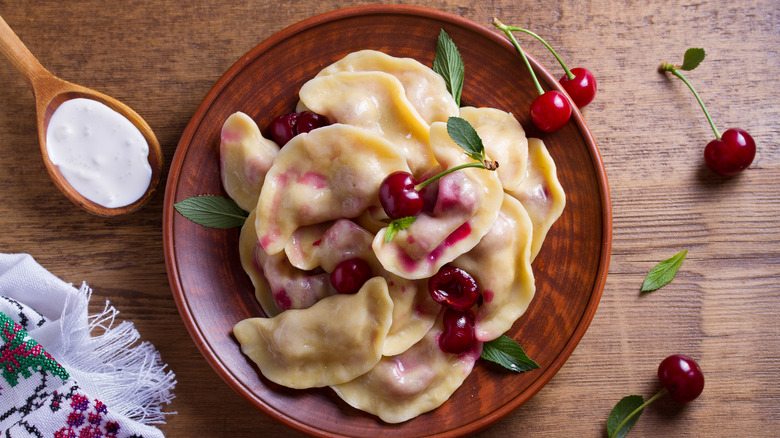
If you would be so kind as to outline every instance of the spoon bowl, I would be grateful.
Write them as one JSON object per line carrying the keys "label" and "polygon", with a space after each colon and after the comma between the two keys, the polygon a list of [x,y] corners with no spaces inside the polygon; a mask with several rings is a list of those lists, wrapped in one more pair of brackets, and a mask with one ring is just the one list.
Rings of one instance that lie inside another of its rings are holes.
{"label": "spoon bowl", "polygon": [[[43,160],[48,173],[57,187],[72,202],[88,212],[105,217],[124,215],[137,210],[148,201],[158,185],[163,167],[163,157],[160,145],[153,131],[140,115],[125,104],[105,94],[58,78],[43,67],[25,46],[0,15],[0,51],[26,80],[32,91],[35,99],[38,137]],[[141,132],[149,147],[148,161],[152,170],[151,181],[146,191],[139,199],[128,205],[114,208],[106,207],[88,199],[73,188],[50,158],[47,146],[47,131],[50,119],[59,106],[64,102],[76,98],[87,98],[103,104],[126,118]]]}

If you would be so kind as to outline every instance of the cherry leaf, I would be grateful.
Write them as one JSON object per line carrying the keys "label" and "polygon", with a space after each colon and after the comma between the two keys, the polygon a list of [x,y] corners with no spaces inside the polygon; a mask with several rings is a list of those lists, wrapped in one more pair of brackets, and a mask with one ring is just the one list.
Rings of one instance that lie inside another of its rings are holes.
{"label": "cherry leaf", "polygon": [[392,220],[386,229],[384,239],[385,243],[389,243],[395,236],[399,231],[407,228],[413,224],[417,217],[415,216],[411,216]]}
{"label": "cherry leaf", "polygon": [[695,68],[704,60],[705,56],[705,50],[702,48],[689,48],[685,53],[683,63],[680,67],[680,69],[687,71],[693,70]]}
{"label": "cherry leaf", "polygon": [[687,250],[683,250],[671,257],[657,264],[647,275],[641,287],[641,292],[650,292],[658,289],[666,285],[674,279],[679,268],[682,264],[687,254]]}
{"label": "cherry leaf", "polygon": [[614,407],[610,413],[607,422],[607,432],[609,438],[623,438],[635,424],[643,411],[643,409],[639,411],[630,418],[626,419],[644,403],[644,398],[640,395],[630,395],[621,399]]}
{"label": "cherry leaf", "polygon": [[226,229],[243,226],[248,214],[235,203],[232,199],[209,195],[201,195],[199,196],[191,197],[174,204],[174,208],[184,217],[200,225],[213,228]]}

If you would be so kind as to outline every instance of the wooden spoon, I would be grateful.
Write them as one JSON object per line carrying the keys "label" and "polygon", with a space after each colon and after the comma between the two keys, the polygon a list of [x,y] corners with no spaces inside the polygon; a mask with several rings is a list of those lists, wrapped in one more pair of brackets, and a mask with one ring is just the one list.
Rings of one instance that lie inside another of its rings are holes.
{"label": "wooden spoon", "polygon": [[[44,163],[50,176],[59,189],[74,203],[88,212],[101,216],[118,216],[135,211],[148,201],[158,185],[163,165],[163,156],[158,140],[150,127],[138,114],[125,104],[109,96],[82,86],[71,83],[54,76],[42,66],[26,47],[0,15],[0,51],[25,79],[32,90],[36,103],[37,126],[39,141]],[[87,199],[72,187],[63,176],[57,166],[51,162],[47,149],[46,136],[49,120],[57,108],[64,102],[75,98],[88,98],[104,104],[125,117],[138,128],[148,143],[149,149],[148,160],[152,170],[151,182],[143,196],[131,204],[123,207],[109,208]]]}

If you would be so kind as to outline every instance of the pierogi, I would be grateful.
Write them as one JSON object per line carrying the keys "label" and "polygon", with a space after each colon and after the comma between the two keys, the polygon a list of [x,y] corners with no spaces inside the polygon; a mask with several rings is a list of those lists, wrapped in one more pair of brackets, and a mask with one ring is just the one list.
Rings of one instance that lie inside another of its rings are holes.
{"label": "pierogi", "polygon": [[[529,307],[536,290],[531,264],[551,227],[564,210],[565,198],[553,160],[541,140],[529,139],[513,115],[495,108],[457,107],[440,75],[414,59],[397,58],[369,49],[350,54],[327,67],[301,87],[298,108],[327,116],[331,124],[296,136],[281,148],[264,137],[252,118],[239,112],[225,120],[220,143],[221,177],[226,193],[249,214],[239,236],[239,256],[265,315],[236,322],[233,332],[243,351],[269,380],[291,388],[330,387],[349,405],[372,414],[388,423],[400,423],[437,408],[457,390],[468,376],[482,352],[483,345],[507,332]],[[449,136],[446,123],[449,117],[462,117],[474,127],[484,144],[487,157],[500,165],[496,171],[470,167],[447,174],[430,186],[425,207],[413,223],[388,241],[385,234],[390,222],[379,201],[379,184],[394,171],[409,172],[417,181],[474,160]],[[429,293],[429,279],[446,266],[457,267],[474,277],[482,299],[467,312],[474,314],[474,343],[461,353],[447,353],[440,343],[447,326],[442,321],[443,308]],[[345,262],[364,260],[371,274],[355,294],[338,293],[332,276]]]}

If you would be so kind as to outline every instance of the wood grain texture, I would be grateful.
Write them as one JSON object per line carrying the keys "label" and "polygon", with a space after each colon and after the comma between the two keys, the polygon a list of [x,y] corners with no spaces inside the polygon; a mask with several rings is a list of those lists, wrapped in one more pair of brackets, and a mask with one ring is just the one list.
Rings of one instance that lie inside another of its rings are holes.
{"label": "wood grain texture", "polygon": [[[610,182],[613,210],[613,247],[610,271],[599,308],[585,337],[560,371],[532,400],[478,436],[603,436],[607,413],[622,396],[635,393],[648,397],[657,390],[656,366],[665,355],[680,352],[696,357],[706,374],[703,396],[686,406],[660,401],[647,409],[629,436],[776,436],[780,427],[780,218],[780,103],[776,72],[780,70],[780,9],[775,0],[736,0],[732,2],[489,1],[415,1],[414,3],[463,16],[488,26],[493,15],[508,24],[529,27],[546,38],[571,67],[582,66],[593,70],[599,83],[599,94],[583,113],[600,149]],[[255,410],[226,386],[199,355],[176,310],[165,271],[161,218],[164,184],[141,211],[111,220],[90,215],[69,202],[48,178],[37,144],[34,100],[26,84],[9,63],[0,60],[0,200],[0,252],[29,252],[44,266],[67,282],[91,284],[96,312],[109,299],[160,351],[179,381],[168,422],[160,428],[170,437],[213,436],[300,436]],[[273,33],[315,14],[367,2],[298,2],[294,7],[286,3],[236,2],[127,1],[119,8],[89,0],[77,2],[0,1],[0,14],[44,66],[60,78],[104,92],[133,107],[155,130],[169,164],[186,123],[215,81],[242,55]],[[753,166],[734,179],[712,176],[702,165],[702,149],[712,135],[696,102],[682,82],[656,72],[661,61],[679,62],[686,47],[704,47],[709,55],[699,68],[687,75],[701,94],[719,128],[742,127],[754,136],[758,150]],[[643,297],[638,291],[645,274],[656,262],[686,248],[689,254],[674,283]],[[539,44],[520,39],[535,58],[555,72],[555,61]]]}

